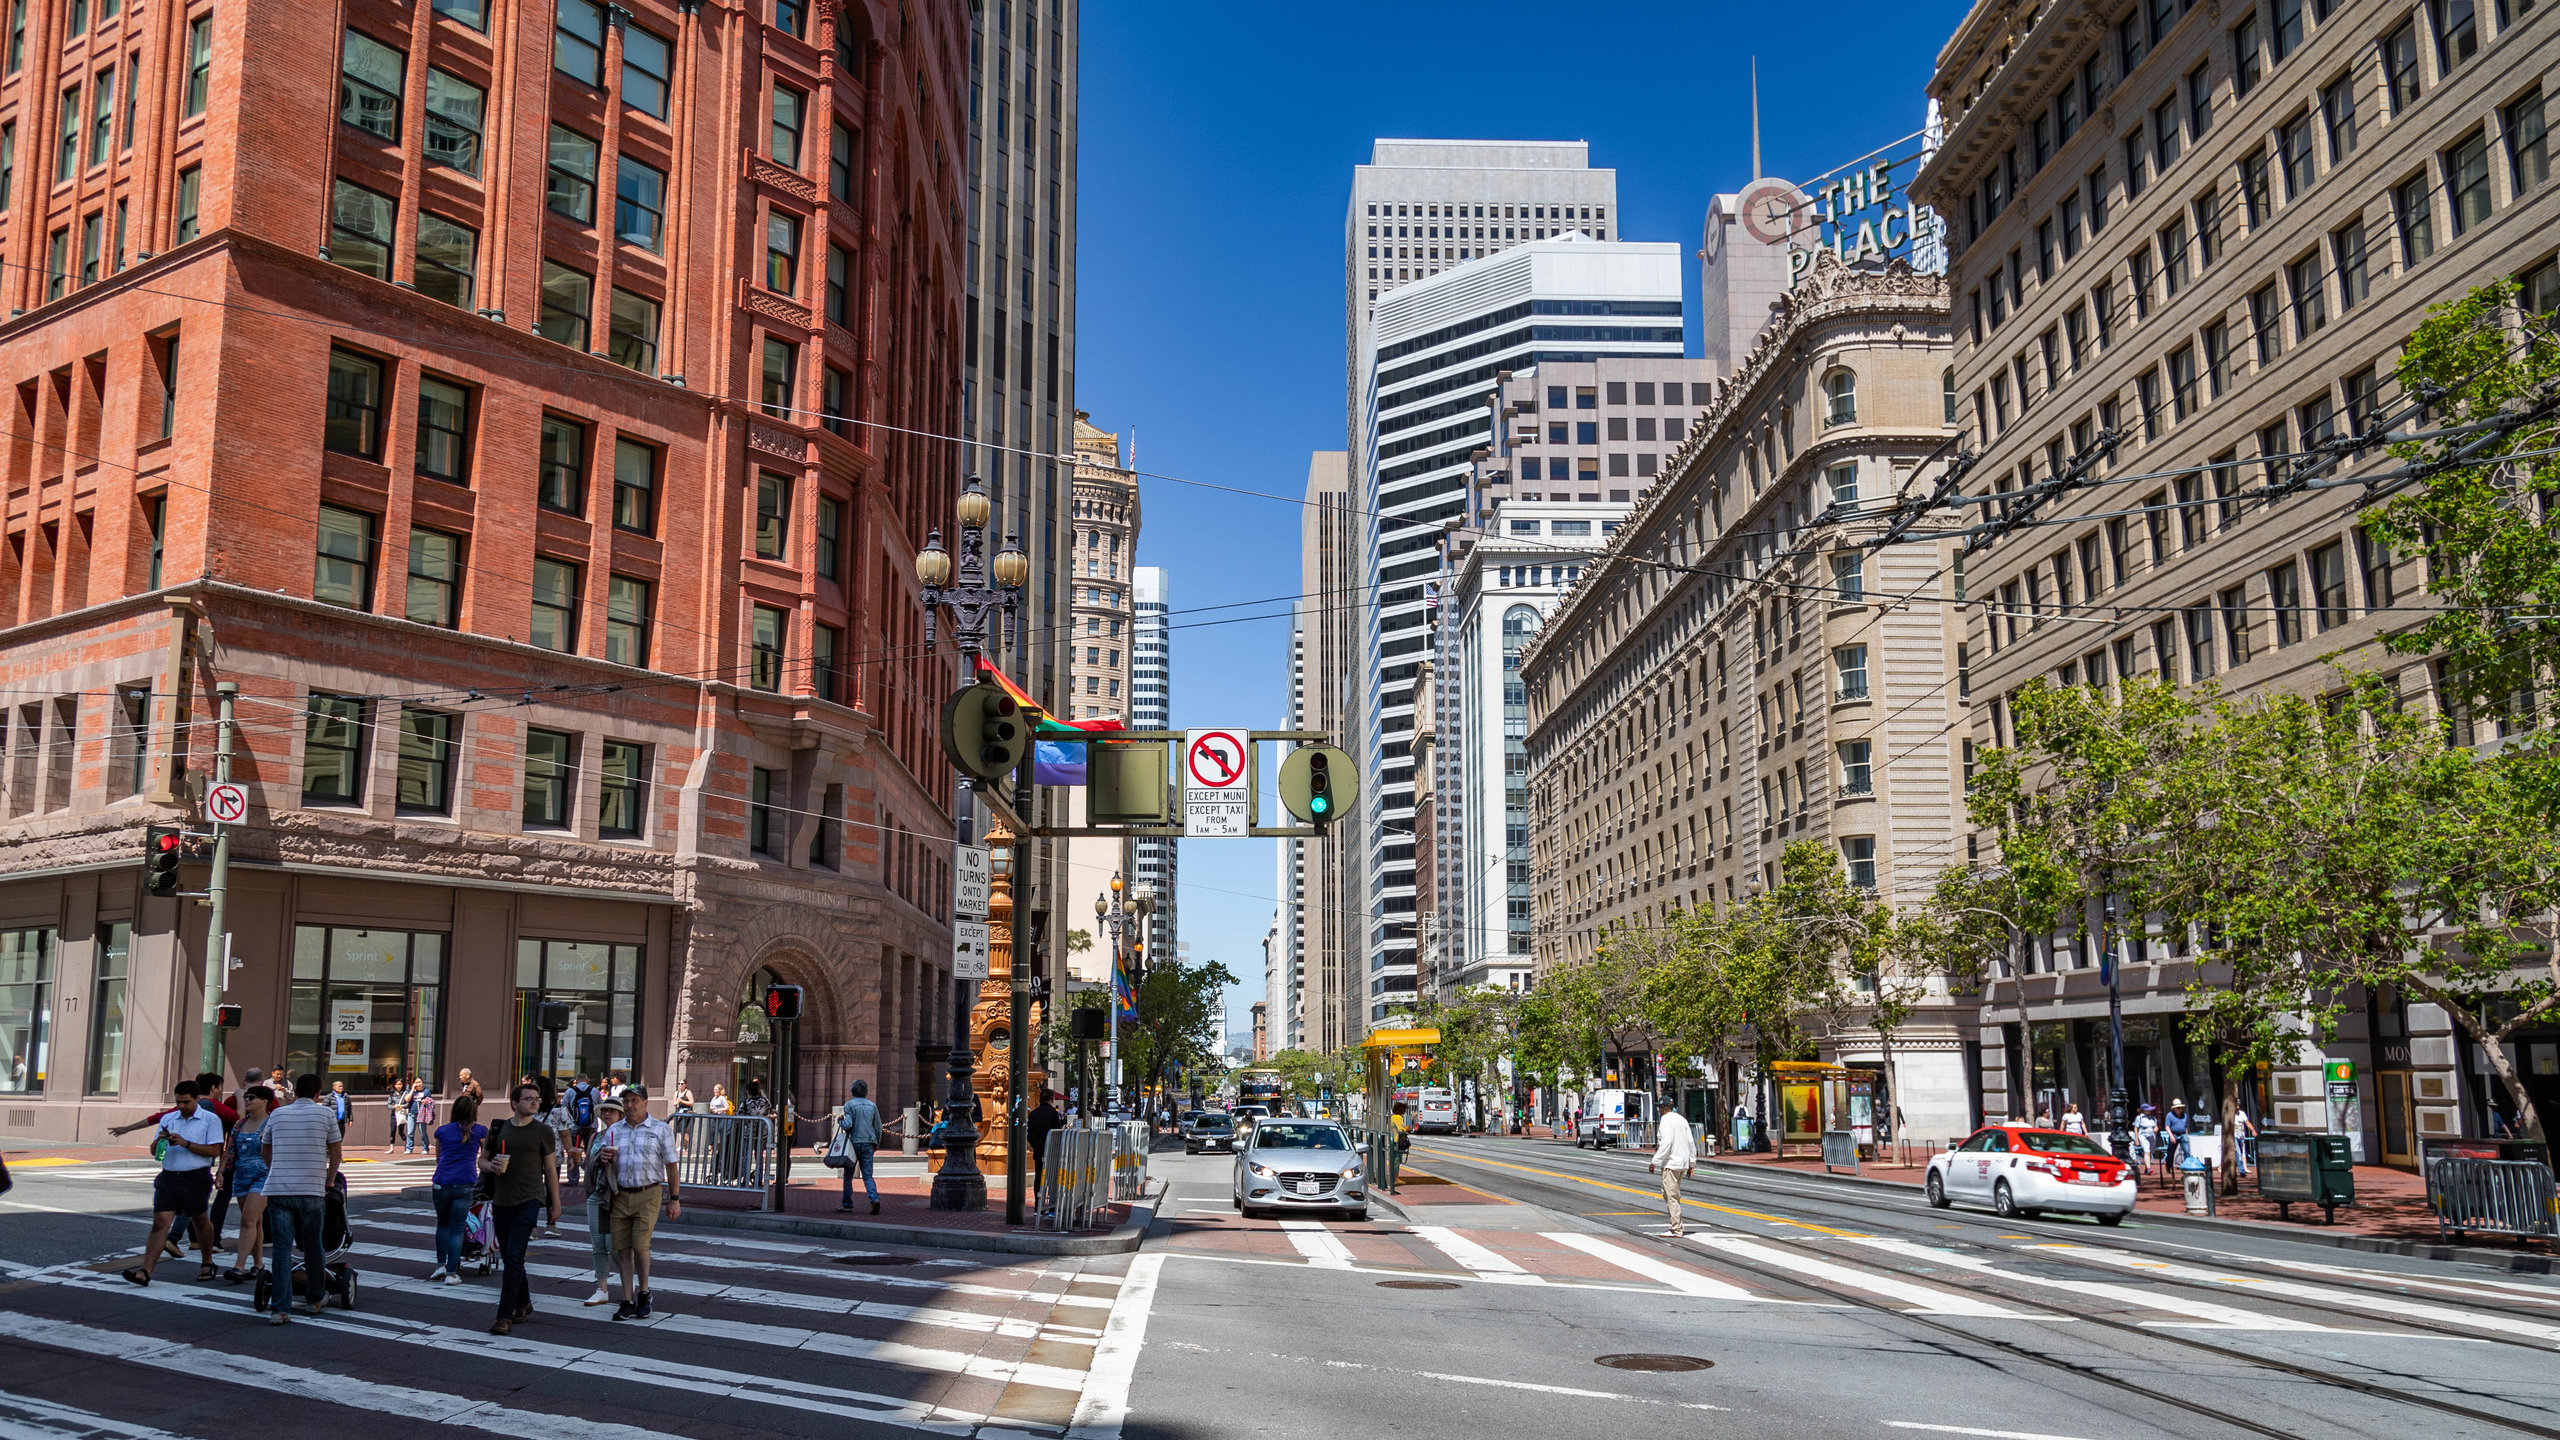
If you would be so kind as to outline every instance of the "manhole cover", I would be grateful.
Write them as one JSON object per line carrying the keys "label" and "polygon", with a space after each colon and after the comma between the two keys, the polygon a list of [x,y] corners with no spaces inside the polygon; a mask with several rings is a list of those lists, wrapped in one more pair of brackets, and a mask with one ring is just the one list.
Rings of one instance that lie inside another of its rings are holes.
{"label": "manhole cover", "polygon": [[1461,1288],[1458,1282],[1439,1280],[1386,1280],[1377,1282],[1379,1288],[1406,1290],[1453,1290]]}
{"label": "manhole cover", "polygon": [[1713,1362],[1699,1357],[1669,1354],[1626,1353],[1597,1357],[1596,1364],[1620,1370],[1652,1372],[1684,1372],[1712,1368]]}
{"label": "manhole cover", "polygon": [[834,1257],[836,1263],[863,1266],[902,1266],[922,1263],[921,1257],[883,1254],[849,1254]]}

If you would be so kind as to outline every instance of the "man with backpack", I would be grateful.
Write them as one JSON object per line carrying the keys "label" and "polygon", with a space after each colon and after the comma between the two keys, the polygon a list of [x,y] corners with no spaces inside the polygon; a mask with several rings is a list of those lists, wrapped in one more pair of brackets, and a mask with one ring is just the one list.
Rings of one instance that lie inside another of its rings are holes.
{"label": "man with backpack", "polygon": [[575,1077],[564,1097],[571,1115],[576,1150],[584,1151],[593,1140],[596,1130],[596,1091],[584,1073],[580,1072]]}

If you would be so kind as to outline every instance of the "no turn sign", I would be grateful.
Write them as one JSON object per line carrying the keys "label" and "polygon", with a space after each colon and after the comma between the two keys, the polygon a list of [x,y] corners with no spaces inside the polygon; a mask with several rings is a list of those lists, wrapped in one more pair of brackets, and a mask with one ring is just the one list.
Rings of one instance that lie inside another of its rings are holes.
{"label": "no turn sign", "polygon": [[1184,836],[1204,838],[1243,837],[1249,832],[1251,799],[1249,731],[1230,727],[1187,730],[1182,752]]}
{"label": "no turn sign", "polygon": [[209,787],[206,797],[206,813],[215,823],[238,824],[245,820],[248,807],[248,795],[244,786],[234,782],[220,782]]}

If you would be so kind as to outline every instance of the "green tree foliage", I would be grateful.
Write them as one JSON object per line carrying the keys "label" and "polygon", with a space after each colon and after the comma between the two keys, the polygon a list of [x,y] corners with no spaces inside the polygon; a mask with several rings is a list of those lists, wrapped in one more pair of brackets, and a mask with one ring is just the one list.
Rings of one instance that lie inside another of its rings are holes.
{"label": "green tree foliage", "polygon": [[1188,965],[1177,960],[1162,960],[1150,965],[1138,989],[1136,1024],[1121,1031],[1128,1076],[1141,1078],[1147,1091],[1160,1091],[1166,1075],[1177,1066],[1187,1071],[1213,1061],[1225,987],[1237,983],[1237,977],[1216,961]]}

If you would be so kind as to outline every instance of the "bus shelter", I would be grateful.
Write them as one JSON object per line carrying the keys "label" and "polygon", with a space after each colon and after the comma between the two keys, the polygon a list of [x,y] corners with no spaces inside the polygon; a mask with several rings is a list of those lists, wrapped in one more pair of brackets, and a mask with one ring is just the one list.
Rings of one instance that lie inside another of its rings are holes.
{"label": "bus shelter", "polygon": [[1383,1029],[1372,1033],[1361,1043],[1365,1064],[1363,1125],[1386,1126],[1396,1091],[1432,1084],[1439,1070],[1438,1047],[1441,1037],[1438,1028]]}
{"label": "bus shelter", "polygon": [[1778,1137],[1781,1156],[1797,1145],[1819,1155],[1825,1131],[1846,1131],[1862,1159],[1876,1158],[1878,1108],[1885,1089],[1882,1072],[1826,1062],[1774,1062],[1771,1067],[1778,1097],[1781,1126]]}

